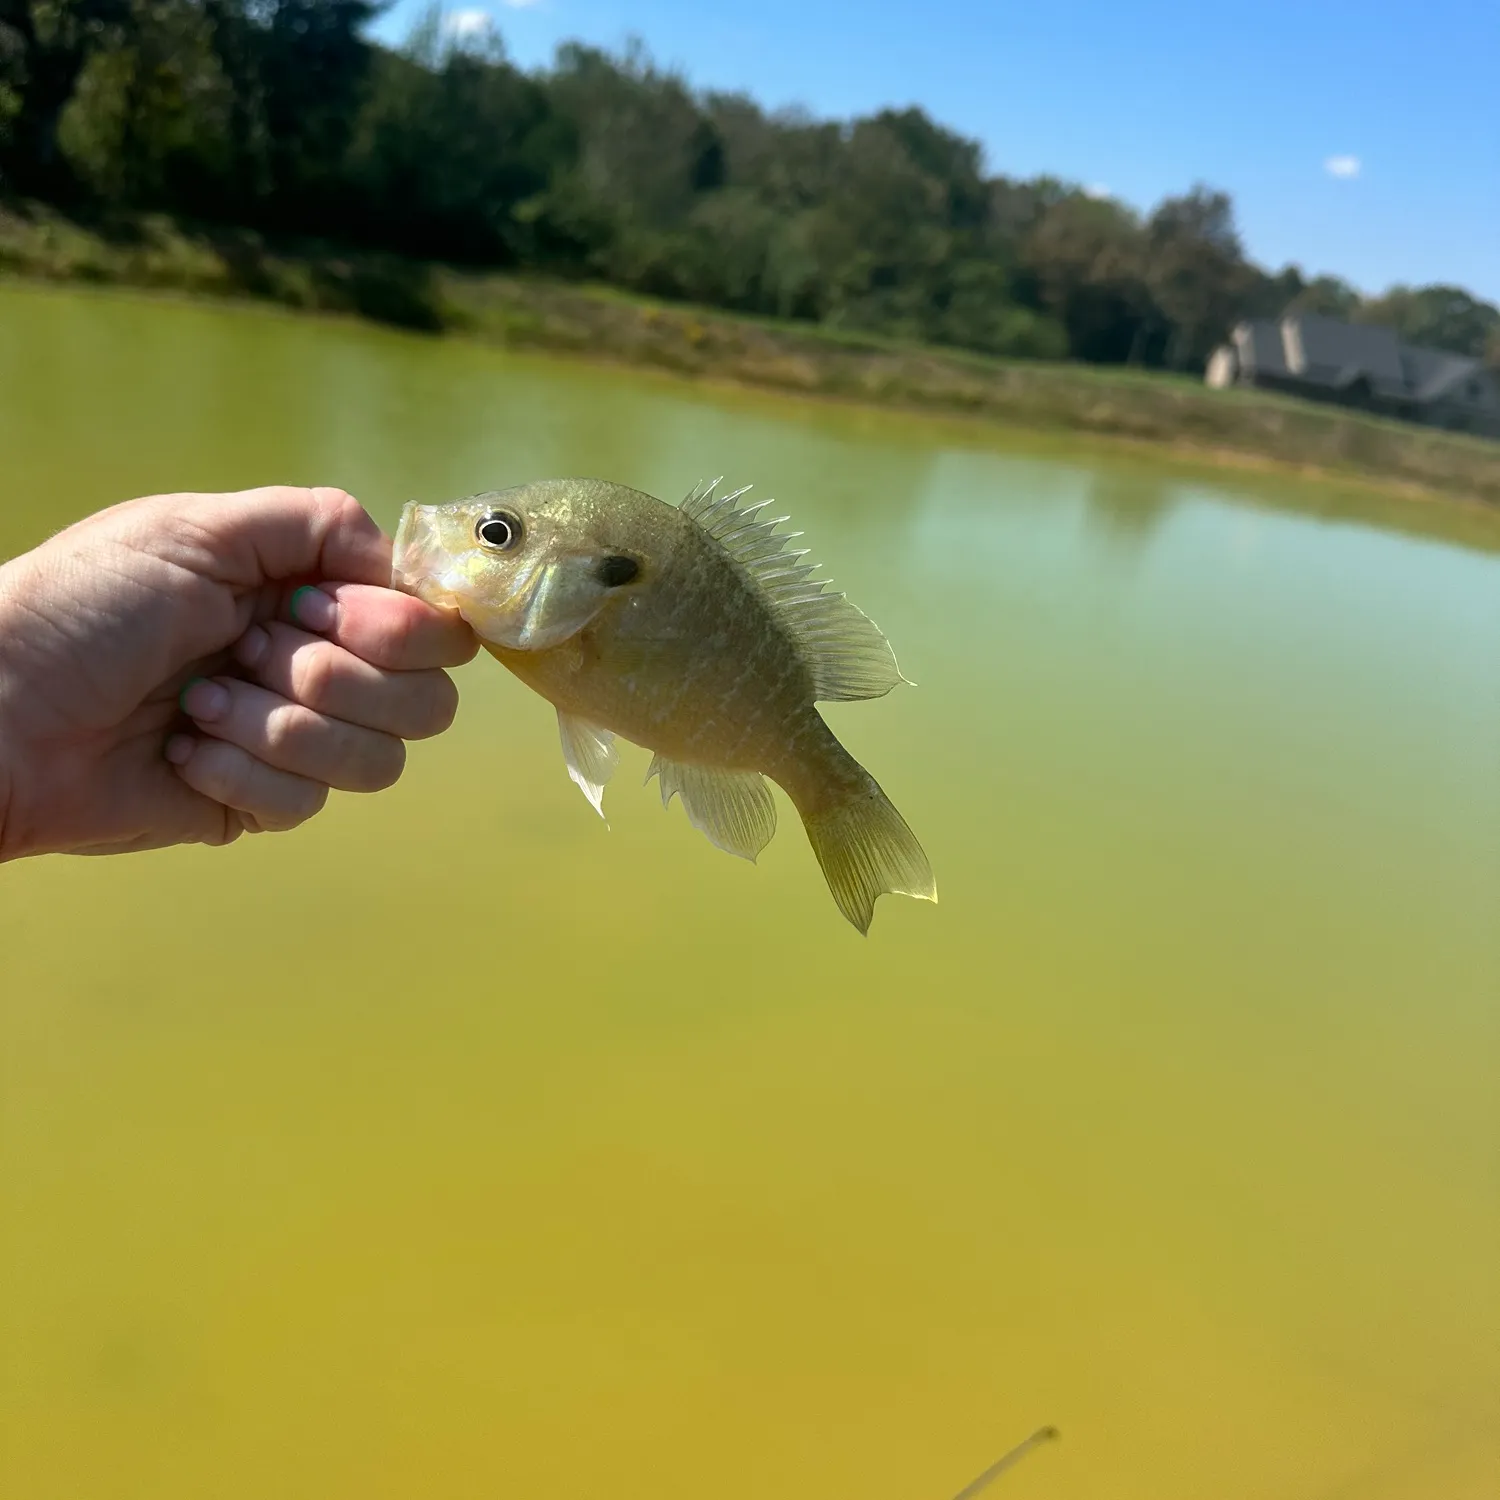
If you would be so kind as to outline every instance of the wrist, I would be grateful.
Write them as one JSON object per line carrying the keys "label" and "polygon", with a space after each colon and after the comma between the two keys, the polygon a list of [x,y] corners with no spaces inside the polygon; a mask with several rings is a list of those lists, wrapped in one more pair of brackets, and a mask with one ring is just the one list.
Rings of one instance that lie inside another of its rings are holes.
{"label": "wrist", "polygon": [[10,783],[11,778],[5,764],[5,753],[3,741],[3,728],[4,706],[3,690],[0,690],[0,863],[6,862],[11,857],[7,842],[7,831],[10,819],[9,809],[11,800]]}
{"label": "wrist", "polygon": [[[10,826],[11,778],[6,766],[3,738],[0,738],[0,863],[4,863],[18,854],[11,851],[8,841],[8,831]],[[0,726],[3,726],[4,708],[3,691],[0,691]],[[0,735],[3,735],[3,727],[0,727]]]}
{"label": "wrist", "polygon": [[19,775],[19,747],[16,741],[16,725],[18,714],[16,672],[13,656],[13,645],[19,630],[18,610],[11,590],[14,584],[14,564],[0,564],[0,864],[21,856],[25,851],[20,845],[16,799],[16,785]]}

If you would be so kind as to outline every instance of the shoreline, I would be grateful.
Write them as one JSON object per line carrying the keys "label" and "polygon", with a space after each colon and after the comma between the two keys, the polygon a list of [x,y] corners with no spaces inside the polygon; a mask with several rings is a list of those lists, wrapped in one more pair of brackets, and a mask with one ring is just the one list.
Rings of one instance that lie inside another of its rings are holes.
{"label": "shoreline", "polygon": [[160,215],[133,219],[106,234],[38,205],[0,205],[0,278],[11,282],[108,288],[196,303],[247,303],[296,313],[350,317],[407,331],[675,376],[722,388],[792,396],[869,410],[898,410],[1019,435],[1084,436],[1143,453],[1170,454],[1183,462],[1366,487],[1403,500],[1456,501],[1490,513],[1500,510],[1500,443],[1254,392],[1212,391],[1191,378],[1119,367],[1012,361],[642,298],[609,288],[346,253],[311,244],[272,249],[254,235],[216,228],[189,230]]}

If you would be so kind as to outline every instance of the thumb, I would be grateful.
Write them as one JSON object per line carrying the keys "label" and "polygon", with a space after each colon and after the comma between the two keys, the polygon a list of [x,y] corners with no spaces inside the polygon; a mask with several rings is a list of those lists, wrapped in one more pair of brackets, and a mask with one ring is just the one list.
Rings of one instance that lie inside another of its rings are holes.
{"label": "thumb", "polygon": [[186,554],[179,559],[197,572],[234,588],[253,588],[265,583],[312,576],[340,581],[390,586],[391,543],[356,499],[340,488],[272,486],[231,493],[160,495],[139,503],[135,519],[172,538]]}

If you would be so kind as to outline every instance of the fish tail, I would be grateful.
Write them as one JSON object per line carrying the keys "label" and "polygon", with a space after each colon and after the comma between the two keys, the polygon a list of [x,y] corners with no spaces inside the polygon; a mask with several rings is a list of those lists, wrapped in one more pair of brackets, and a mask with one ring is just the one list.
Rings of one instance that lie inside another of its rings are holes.
{"label": "fish tail", "polygon": [[838,746],[844,764],[821,788],[823,794],[811,799],[796,799],[810,842],[839,910],[863,934],[867,934],[873,917],[875,901],[882,893],[898,893],[934,902],[938,900],[933,870],[917,838],[874,779]]}

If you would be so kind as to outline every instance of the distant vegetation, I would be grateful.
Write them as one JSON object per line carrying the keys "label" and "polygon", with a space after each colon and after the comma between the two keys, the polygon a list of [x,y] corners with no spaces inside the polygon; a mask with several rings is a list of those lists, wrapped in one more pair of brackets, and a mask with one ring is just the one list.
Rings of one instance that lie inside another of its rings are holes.
{"label": "distant vegetation", "polygon": [[1024,429],[1092,433],[1190,449],[1195,458],[1343,474],[1392,490],[1447,494],[1500,507],[1500,446],[1484,439],[1371,417],[1350,409],[1245,390],[1213,391],[1196,378],[1115,366],[1004,358],[798,322],[717,310],[522,272],[471,270],[300,238],[280,241],[273,249],[256,232],[211,226],[189,231],[172,215],[143,213],[112,222],[107,235],[34,201],[17,212],[0,207],[0,269],[33,279],[122,285],[216,297],[253,299],[303,310],[349,314],[432,333],[449,332],[505,347],[551,350],[790,392],[977,417]]}
{"label": "distant vegetation", "polygon": [[200,224],[245,228],[274,241],[309,236],[403,258],[601,281],[656,297],[1013,357],[1064,358],[1196,372],[1236,319],[1299,308],[1392,325],[1408,340],[1500,361],[1500,311],[1455,287],[1396,288],[1368,303],[1337,278],[1306,279],[1295,266],[1271,273],[1246,260],[1227,195],[1200,186],[1142,215],[1062,181],[985,175],[980,148],[912,108],[841,123],[766,112],[746,96],[696,92],[635,49],[617,57],[579,44],[561,47],[551,68],[531,75],[510,66],[494,33],[458,37],[435,11],[399,52],[371,44],[363,34],[378,8],[364,0],[0,0],[0,192],[45,201],[100,224],[154,209]]}

